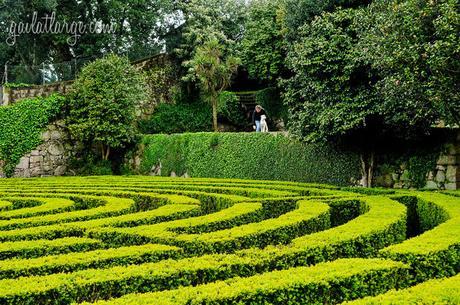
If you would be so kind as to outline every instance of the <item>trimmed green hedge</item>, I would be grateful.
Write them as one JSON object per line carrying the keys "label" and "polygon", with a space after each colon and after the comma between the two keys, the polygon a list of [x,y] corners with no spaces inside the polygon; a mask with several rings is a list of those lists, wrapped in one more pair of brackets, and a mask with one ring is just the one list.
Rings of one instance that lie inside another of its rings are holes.
{"label": "trimmed green hedge", "polygon": [[[380,255],[386,258],[402,261],[411,265],[414,271],[414,281],[417,282],[436,277],[452,276],[460,272],[460,203],[457,198],[437,193],[419,192],[417,195],[420,219],[423,220],[422,224],[426,230],[424,233],[413,238],[408,239],[401,243],[390,246],[380,251]],[[433,209],[434,204],[438,206],[437,209]]]}
{"label": "trimmed green hedge", "polygon": [[403,305],[414,304],[423,305],[421,304],[432,305],[436,304],[443,305],[460,304],[460,273],[458,275],[448,278],[437,280],[431,280],[407,289],[397,290],[392,290],[387,293],[373,297],[367,297],[363,299],[345,303],[342,305]]}
{"label": "trimmed green hedge", "polygon": [[316,145],[306,145],[282,135],[277,135],[258,133],[195,133],[193,134],[158,135],[148,135],[143,138],[143,153],[140,168],[141,173],[147,173],[161,161],[161,175],[170,175],[171,171],[181,176],[186,172],[193,177],[237,178],[248,179],[282,180],[325,183],[344,185],[349,184],[351,179],[359,176],[360,164],[358,155],[348,152],[339,151],[331,147]]}
{"label": "trimmed green hedge", "polygon": [[4,170],[6,175],[11,176],[14,172],[16,166],[22,156],[38,146],[41,142],[40,136],[42,131],[52,119],[56,118],[64,104],[65,99],[58,95],[53,95],[47,98],[26,99],[12,105],[0,108],[0,160],[5,161]]}
{"label": "trimmed green hedge", "polygon": [[390,261],[371,259],[340,259],[333,262],[322,263],[311,267],[299,267],[286,270],[265,273],[246,278],[236,278],[194,287],[183,287],[173,290],[142,294],[130,294],[117,299],[92,303],[83,303],[83,305],[122,305],[133,304],[156,305],[214,304],[218,305],[245,304],[257,305],[274,304],[282,305],[289,304],[335,304],[342,301],[369,295],[374,295],[405,284],[409,272],[406,265]]}

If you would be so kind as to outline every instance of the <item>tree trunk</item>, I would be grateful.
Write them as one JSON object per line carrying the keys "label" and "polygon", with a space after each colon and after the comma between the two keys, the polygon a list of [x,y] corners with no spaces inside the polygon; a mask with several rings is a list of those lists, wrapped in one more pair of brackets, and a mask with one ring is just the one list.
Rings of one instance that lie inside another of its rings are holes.
{"label": "tree trunk", "polygon": [[103,160],[108,160],[110,152],[110,148],[108,145],[106,149],[105,159]]}
{"label": "tree trunk", "polygon": [[110,147],[108,146],[106,146],[102,144],[101,147],[102,160],[106,161],[107,160],[108,160],[110,152]]}
{"label": "tree trunk", "polygon": [[212,102],[212,107],[213,125],[213,130],[216,132],[218,132],[217,115],[217,108],[218,104],[217,97],[213,96],[212,99],[211,104]]}
{"label": "tree trunk", "polygon": [[361,183],[363,187],[372,187],[373,174],[374,170],[374,165],[375,153],[371,151],[368,155],[364,153],[363,152],[360,156],[361,162],[361,168],[362,178]]}

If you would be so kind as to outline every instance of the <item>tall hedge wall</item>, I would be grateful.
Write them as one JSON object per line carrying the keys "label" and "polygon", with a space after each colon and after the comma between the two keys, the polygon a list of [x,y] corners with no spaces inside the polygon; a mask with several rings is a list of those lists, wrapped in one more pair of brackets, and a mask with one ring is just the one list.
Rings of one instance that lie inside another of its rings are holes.
{"label": "tall hedge wall", "polygon": [[190,133],[186,134],[162,135],[146,135],[143,139],[143,149],[140,167],[141,173],[147,174],[160,160],[162,165],[161,174],[167,176],[173,171],[179,176],[186,172],[193,177],[245,178],[252,179],[268,179],[328,183],[343,185],[349,184],[352,177],[359,177],[359,159],[358,155],[348,152],[339,151],[331,147],[316,145],[306,145],[282,135],[278,135],[258,133]]}

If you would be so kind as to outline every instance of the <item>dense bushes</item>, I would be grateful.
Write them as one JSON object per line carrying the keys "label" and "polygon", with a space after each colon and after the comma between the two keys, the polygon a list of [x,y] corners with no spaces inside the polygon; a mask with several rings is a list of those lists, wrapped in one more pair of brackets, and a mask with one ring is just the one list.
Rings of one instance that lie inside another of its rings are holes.
{"label": "dense bushes", "polygon": [[305,145],[281,135],[274,136],[269,134],[251,133],[199,133],[195,134],[171,135],[159,135],[145,136],[143,140],[144,149],[140,171],[146,173],[161,162],[163,176],[174,172],[180,176],[186,172],[193,177],[216,177],[289,180],[294,181],[323,182],[341,184],[348,184],[351,178],[359,175],[359,161],[356,155],[345,152],[340,152],[331,147],[316,145]]}
{"label": "dense bushes", "polygon": [[64,104],[64,98],[58,95],[53,95],[47,98],[39,98],[23,100],[11,106],[4,107],[0,107],[0,160],[4,160],[4,171],[7,176],[11,176],[15,168],[21,157],[39,145],[41,141],[40,136],[42,131],[52,119],[56,118]]}
{"label": "dense bushes", "polygon": [[256,103],[262,106],[267,112],[270,118],[274,120],[278,120],[280,119],[287,123],[288,112],[286,107],[283,104],[281,100],[280,93],[278,89],[273,87],[269,87],[262,90],[260,90],[255,93],[255,97]]}
{"label": "dense bushes", "polygon": [[[433,278],[458,274],[459,214],[458,197],[437,192],[385,191],[378,190],[355,193],[356,189],[290,182],[228,179],[186,179],[139,176],[126,177],[104,176],[37,179],[12,179],[0,184],[1,200],[11,201],[13,207],[6,211],[0,210],[0,239],[4,244],[0,251],[7,258],[0,262],[0,304],[67,304],[85,301],[113,304],[173,302],[184,304],[206,301],[215,304],[231,304],[238,302],[247,304],[324,302],[334,304],[344,301],[383,293],[392,288],[400,289]],[[406,231],[413,226],[422,228],[423,235],[406,237]],[[13,199],[20,192],[22,201],[48,201],[31,207]],[[414,213],[420,224],[408,219],[408,213]],[[446,298],[455,295],[445,290]],[[409,209],[398,200],[410,205]]]}
{"label": "dense bushes", "polygon": [[[163,133],[167,134],[187,132],[203,132],[212,130],[212,109],[205,101],[189,102],[179,101],[175,104],[161,104],[156,107],[151,117],[144,119],[139,122],[139,128],[142,133],[147,134]],[[239,101],[236,95],[232,92],[224,91],[219,95],[218,102],[218,110],[219,120],[239,128],[243,127],[247,123],[245,118]]]}
{"label": "dense bushes", "polygon": [[73,137],[85,144],[87,149],[97,146],[101,153],[101,159],[108,160],[111,152],[127,148],[138,139],[135,113],[136,107],[145,97],[146,86],[140,73],[132,66],[127,58],[111,54],[89,64],[84,67],[75,81],[68,102],[68,110],[66,120],[67,125]]}
{"label": "dense bushes", "polygon": [[183,103],[185,104],[160,104],[155,110],[153,115],[149,118],[139,122],[139,128],[141,132],[146,134],[157,133],[174,133],[187,132],[210,131],[212,128],[212,115],[209,105],[202,103],[195,103],[189,104]]}
{"label": "dense bushes", "polygon": [[218,106],[218,113],[221,118],[228,122],[237,127],[244,127],[248,122],[246,118],[244,117],[243,113],[244,113],[239,100],[236,94],[228,91],[224,91],[219,95]]}

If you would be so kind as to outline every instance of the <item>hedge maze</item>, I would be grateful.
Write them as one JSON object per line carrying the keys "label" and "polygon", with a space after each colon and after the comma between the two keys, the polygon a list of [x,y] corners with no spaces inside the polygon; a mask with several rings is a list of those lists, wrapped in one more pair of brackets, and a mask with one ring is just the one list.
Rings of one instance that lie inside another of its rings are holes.
{"label": "hedge maze", "polygon": [[0,304],[87,304],[110,305],[143,304],[460,304],[460,199],[460,192],[426,192],[344,188],[321,185],[285,182],[218,179],[181,179],[149,177],[114,177],[3,179],[0,184]]}

